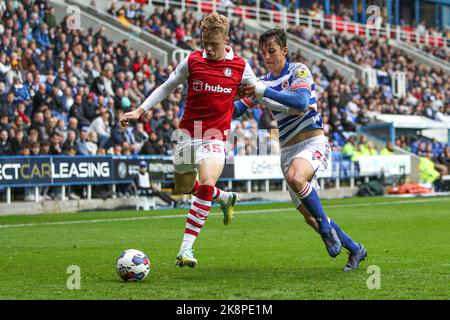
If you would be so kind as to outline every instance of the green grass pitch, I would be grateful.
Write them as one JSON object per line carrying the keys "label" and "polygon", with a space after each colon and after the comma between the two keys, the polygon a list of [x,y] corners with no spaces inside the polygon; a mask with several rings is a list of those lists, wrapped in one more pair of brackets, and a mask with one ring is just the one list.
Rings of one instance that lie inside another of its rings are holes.
{"label": "green grass pitch", "polygon": [[[409,199],[387,198],[323,200],[326,212],[349,234],[368,248],[368,257],[357,271],[346,273],[341,270],[347,260],[345,249],[335,260],[329,257],[320,238],[305,222],[289,203],[250,205],[238,205],[233,223],[224,227],[217,206],[212,212],[195,245],[195,254],[200,264],[195,269],[175,267],[175,260],[184,230],[187,209],[154,211],[96,212],[69,214],[0,217],[0,299],[450,299],[450,197]],[[123,283],[115,272],[115,259],[122,251],[130,248],[142,250],[150,257],[152,268],[147,280],[137,283]],[[81,289],[67,290],[67,268],[71,265],[78,265],[81,271]],[[367,282],[371,274],[366,271],[371,264],[380,268],[380,289],[368,289]]]}

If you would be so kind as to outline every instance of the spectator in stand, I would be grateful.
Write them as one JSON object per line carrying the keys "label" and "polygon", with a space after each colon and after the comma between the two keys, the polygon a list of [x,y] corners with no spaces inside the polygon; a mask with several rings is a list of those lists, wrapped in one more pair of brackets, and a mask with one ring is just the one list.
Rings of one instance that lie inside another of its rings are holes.
{"label": "spectator in stand", "polygon": [[431,159],[434,163],[435,168],[439,173],[441,177],[447,175],[448,173],[448,169],[446,165],[442,164],[438,161],[438,156],[435,156],[434,152],[433,151],[433,145],[432,143],[428,143],[426,147],[426,156]]}
{"label": "spectator in stand", "polygon": [[351,158],[357,150],[356,142],[355,140],[355,136],[350,136],[346,144],[343,146],[342,151],[342,155],[347,157]]}
{"label": "spectator in stand", "polygon": [[48,140],[43,140],[40,144],[40,155],[50,155],[50,141]]}
{"label": "spectator in stand", "polygon": [[2,99],[0,99],[0,114],[3,115],[12,116],[13,113],[16,108],[16,104],[14,101],[15,96],[14,92],[10,91],[10,92],[4,95]]}
{"label": "spectator in stand", "polygon": [[10,156],[14,154],[13,148],[10,141],[9,140],[9,134],[7,130],[3,129],[0,132],[0,156]]}
{"label": "spectator in stand", "polygon": [[83,98],[81,94],[76,94],[74,103],[71,108],[69,114],[70,117],[74,117],[78,119],[79,125],[80,126],[89,126],[91,122],[89,120],[87,117],[86,112],[86,108],[83,102]]}
{"label": "spectator in stand", "polygon": [[155,132],[151,132],[149,136],[149,140],[146,141],[143,145],[141,149],[141,154],[146,155],[153,155],[162,154],[163,150],[160,149],[158,145],[158,137]]}
{"label": "spectator in stand", "polygon": [[39,111],[42,105],[47,104],[50,100],[50,98],[46,91],[46,85],[43,83],[39,83],[38,90],[36,94],[34,95],[33,99],[32,108],[32,112],[31,116],[33,116],[35,112]]}
{"label": "spectator in stand", "polygon": [[90,155],[89,148],[88,149],[89,128],[87,127],[83,127],[80,132],[79,138],[77,140],[75,144],[75,146],[77,150],[77,154],[87,156],[85,155]]}
{"label": "spectator in stand", "polygon": [[64,131],[64,139],[66,139],[67,133],[69,131],[74,131],[78,137],[79,133],[79,123],[77,118],[75,117],[70,117],[69,120],[67,127],[65,127],[63,133]]}
{"label": "spectator in stand", "polygon": [[372,141],[368,141],[367,144],[367,148],[364,154],[365,155],[378,155],[378,153],[374,146],[373,142]]}
{"label": "spectator in stand", "polygon": [[109,146],[122,145],[123,143],[127,141],[127,132],[126,134],[127,128],[124,127],[120,125],[117,125],[113,127],[111,131],[111,134],[108,147]]}
{"label": "spectator in stand", "polygon": [[145,142],[149,140],[149,136],[147,132],[144,129],[144,125],[142,122],[138,122],[135,127],[132,134],[133,134],[135,143],[137,147],[137,151],[141,151],[143,146],[145,143]]}
{"label": "spectator in stand", "polygon": [[388,141],[386,144],[386,147],[380,151],[380,155],[393,155],[394,153],[394,147],[392,143],[393,142]]}
{"label": "spectator in stand", "polygon": [[419,166],[420,176],[421,183],[431,188],[435,181],[439,178],[440,174],[439,173],[435,168],[434,162],[432,160],[432,155],[433,154],[429,153],[424,156],[420,158]]}
{"label": "spectator in stand", "polygon": [[356,148],[356,151],[352,153],[351,160],[356,163],[359,162],[359,157],[365,155],[366,151],[363,145],[362,144],[358,144]]}
{"label": "spectator in stand", "polygon": [[33,143],[32,143],[30,147],[30,155],[40,155],[40,144],[37,142]]}
{"label": "spectator in stand", "polygon": [[[66,154],[67,154],[67,152],[71,153],[72,151],[73,150],[69,150],[73,148],[77,151],[76,146],[77,140],[77,136],[76,132],[70,130],[67,132],[67,136],[62,146],[63,153]],[[74,155],[78,153],[76,152],[75,153]]]}
{"label": "spectator in stand", "polygon": [[29,127],[36,129],[38,132],[40,137],[43,138],[46,134],[46,127],[45,123],[44,114],[43,113],[39,111],[34,114],[32,125]]}
{"label": "spectator in stand", "polygon": [[31,96],[29,91],[27,87],[23,85],[22,80],[19,76],[14,79],[12,90],[13,94],[14,92],[15,99],[15,103],[23,102],[26,106],[27,105],[31,103]]}
{"label": "spectator in stand", "polygon": [[53,155],[62,155],[63,151],[61,142],[62,140],[62,135],[61,135],[57,132],[55,132],[51,134],[50,139],[50,154]]}
{"label": "spectator in stand", "polygon": [[99,146],[104,147],[107,145],[110,138],[111,133],[111,129],[109,124],[110,114],[108,111],[103,111],[100,116],[95,119],[91,124],[89,130],[92,131],[96,132],[97,135],[99,139]]}
{"label": "spectator in stand", "polygon": [[157,130],[157,134],[160,139],[162,139],[166,148],[167,149],[171,149],[172,145],[171,147],[173,129],[171,126],[169,121],[168,120],[164,120],[161,125]]}
{"label": "spectator in stand", "polygon": [[428,153],[427,148],[427,143],[423,141],[419,143],[419,146],[417,151],[417,155],[421,156],[422,157],[426,157]]}
{"label": "spectator in stand", "polygon": [[99,147],[98,146],[98,140],[97,133],[94,131],[89,131],[88,135],[88,139],[86,143],[87,148],[89,156],[90,155],[97,155]]}
{"label": "spectator in stand", "polygon": [[15,136],[10,139],[13,155],[20,155],[20,152],[22,148],[25,143],[24,134],[24,130],[15,128],[17,129],[14,130]]}
{"label": "spectator in stand", "polygon": [[442,165],[447,167],[447,176],[449,171],[450,173],[450,146],[448,145],[447,145],[444,150],[444,152],[440,153],[438,157],[438,163]]}
{"label": "spectator in stand", "polygon": [[123,24],[121,25],[128,26],[126,27],[130,26],[130,22],[125,15],[126,13],[124,9],[120,9],[118,12],[117,16],[118,20]]}

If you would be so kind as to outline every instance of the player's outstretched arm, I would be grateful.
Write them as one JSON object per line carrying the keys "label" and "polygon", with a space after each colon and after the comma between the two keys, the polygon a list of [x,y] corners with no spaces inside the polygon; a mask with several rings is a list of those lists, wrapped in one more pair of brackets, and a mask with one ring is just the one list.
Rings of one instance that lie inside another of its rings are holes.
{"label": "player's outstretched arm", "polygon": [[262,103],[261,99],[268,98],[273,101],[277,102],[298,112],[304,112],[309,106],[312,89],[314,82],[311,72],[304,64],[297,64],[292,71],[291,86],[290,91],[280,91],[280,92],[268,87],[261,81],[259,81],[255,84],[244,86],[241,90],[242,92],[246,92],[247,96],[255,96]]}
{"label": "player's outstretched arm", "polygon": [[168,79],[160,86],[151,93],[142,104],[136,110],[126,113],[121,117],[120,122],[122,126],[127,126],[130,120],[138,120],[142,114],[149,110],[162,101],[167,98],[172,91],[180,84],[187,80],[189,76],[188,63],[188,56],[183,60],[182,60],[175,70],[171,73]]}
{"label": "player's outstretched arm", "polygon": [[243,99],[235,101],[234,104],[233,119],[236,119],[240,117],[245,113],[246,113],[248,109],[253,108],[255,105],[260,104],[264,105],[267,108],[271,110],[289,114],[292,115],[300,115],[304,113],[296,109],[285,106],[268,98],[262,98],[258,100],[254,98],[243,98]]}
{"label": "player's outstretched arm", "polygon": [[311,95],[311,91],[305,88],[300,88],[290,92],[279,92],[270,88],[266,88],[262,93],[262,96],[273,100],[291,108],[304,112],[308,108]]}
{"label": "player's outstretched arm", "polygon": [[295,108],[291,108],[268,98],[261,98],[255,101],[263,105],[267,108],[273,111],[276,111],[289,114],[292,115],[300,115],[304,113],[303,111],[300,111]]}
{"label": "player's outstretched arm", "polygon": [[293,91],[285,92],[280,92],[275,90],[268,87],[260,81],[255,85],[244,86],[243,89],[247,94],[247,96],[255,96],[257,100],[262,102],[263,98],[267,98],[287,107],[295,109],[302,112],[308,108],[311,95],[311,91],[307,88],[298,88]]}

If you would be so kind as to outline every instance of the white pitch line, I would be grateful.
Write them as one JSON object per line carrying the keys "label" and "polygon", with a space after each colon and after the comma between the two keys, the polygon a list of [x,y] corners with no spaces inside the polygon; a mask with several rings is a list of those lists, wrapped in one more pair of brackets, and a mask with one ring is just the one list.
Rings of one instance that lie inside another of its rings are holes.
{"label": "white pitch line", "polygon": [[[9,228],[30,227],[37,226],[60,225],[80,224],[89,223],[115,222],[126,221],[134,221],[145,220],[160,219],[181,218],[185,218],[186,214],[181,215],[179,214],[172,214],[168,215],[135,217],[121,218],[110,218],[86,220],[65,221],[53,222],[32,223],[20,224],[6,224],[0,225],[0,228]],[[450,201],[450,196],[445,198],[422,199],[416,200],[389,201],[374,203],[359,203],[335,205],[325,205],[324,208],[327,209],[353,207],[362,207],[379,206],[395,204],[414,203],[445,201]],[[244,214],[262,214],[276,212],[284,212],[297,211],[293,208],[285,208],[283,209],[253,210],[237,211],[234,213],[239,215]],[[212,213],[209,215],[215,216],[222,213]]]}

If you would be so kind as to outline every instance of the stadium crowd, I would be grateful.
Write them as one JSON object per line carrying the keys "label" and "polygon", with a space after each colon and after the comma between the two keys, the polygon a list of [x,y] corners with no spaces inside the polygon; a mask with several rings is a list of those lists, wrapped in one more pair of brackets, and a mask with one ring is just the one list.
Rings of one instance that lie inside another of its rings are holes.
{"label": "stadium crowd", "polygon": [[[450,115],[450,85],[443,70],[414,62],[414,60],[388,44],[385,38],[378,37],[369,39],[357,36],[348,36],[341,34],[330,35],[319,29],[309,38],[301,27],[292,27],[290,31],[298,36],[308,40],[312,43],[363,67],[368,66],[377,70],[378,88],[374,90],[369,89],[364,92],[360,98],[364,100],[362,107],[367,107],[367,111],[373,111],[381,113],[397,114],[422,115],[438,121],[444,121],[443,116]],[[405,71],[407,78],[407,95],[400,99],[393,96],[391,78],[395,71]]]}
{"label": "stadium crowd", "polygon": [[424,45],[421,49],[426,52],[441,59],[450,63],[450,50],[444,47],[440,47],[430,46]]}
{"label": "stadium crowd", "polygon": [[178,126],[182,98],[181,87],[160,105],[145,115],[144,120],[129,131],[118,126],[118,120],[122,113],[141,104],[147,93],[166,80],[173,68],[160,66],[149,52],[143,53],[130,48],[127,40],[115,45],[104,34],[106,29],[102,28],[97,32],[67,29],[65,22],[56,25],[54,8],[48,7],[45,1],[7,1],[4,7],[0,6],[0,15],[4,29],[1,35],[0,58],[0,127],[2,143],[0,149],[0,155],[70,154],[90,155],[101,154],[169,154],[172,149],[171,132]]}

